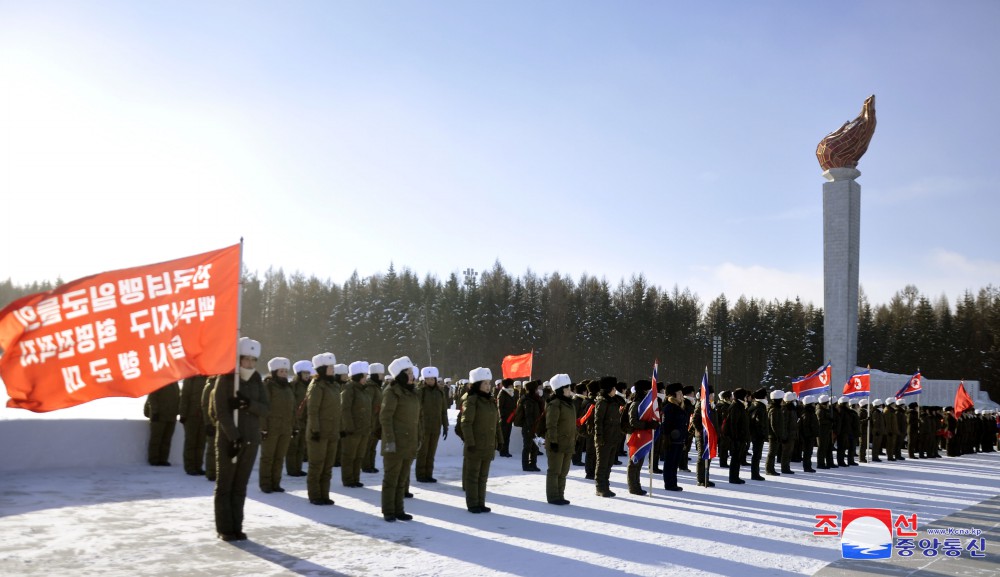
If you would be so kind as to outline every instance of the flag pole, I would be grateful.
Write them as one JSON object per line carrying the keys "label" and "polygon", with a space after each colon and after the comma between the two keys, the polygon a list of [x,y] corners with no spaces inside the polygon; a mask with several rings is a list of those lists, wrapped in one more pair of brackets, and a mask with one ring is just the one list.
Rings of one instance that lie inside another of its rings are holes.
{"label": "flag pole", "polygon": [[[234,374],[234,398],[236,398],[239,391],[240,357],[239,344],[241,324],[243,287],[242,264],[243,248],[244,238],[240,236],[239,266],[238,271],[237,315],[237,320],[236,337],[237,343],[236,360]],[[239,420],[239,411],[238,407],[234,413],[234,425],[238,430]],[[238,453],[232,457],[232,463],[236,464],[238,457]]]}
{"label": "flag pole", "polygon": [[871,386],[870,363],[867,367],[869,380],[868,403],[868,419],[866,423],[867,432],[866,437],[866,445],[864,448],[864,456],[866,461],[869,461],[868,452],[869,448],[868,445],[872,444],[871,431],[872,412],[874,408],[871,403]]}

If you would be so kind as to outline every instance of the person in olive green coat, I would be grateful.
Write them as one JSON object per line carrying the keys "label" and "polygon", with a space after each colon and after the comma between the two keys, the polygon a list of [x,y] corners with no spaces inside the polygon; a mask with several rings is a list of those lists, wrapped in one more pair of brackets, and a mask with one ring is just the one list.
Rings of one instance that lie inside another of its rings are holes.
{"label": "person in olive green coat", "polygon": [[463,402],[462,407],[461,425],[464,440],[463,483],[466,493],[467,509],[472,513],[487,513],[492,510],[485,505],[485,495],[490,466],[496,454],[499,413],[491,394],[493,376],[489,368],[480,367],[470,371],[470,389]]}
{"label": "person in olive green coat", "polygon": [[793,392],[786,392],[783,397],[784,402],[781,408],[782,418],[782,438],[781,457],[780,461],[781,465],[781,474],[795,474],[791,469],[790,464],[794,449],[795,442],[798,437],[798,417],[795,405],[798,396]]}
{"label": "person in olive green coat", "polygon": [[180,388],[177,381],[166,385],[148,395],[146,406],[147,415],[150,420],[150,434],[148,448],[148,463],[153,466],[170,466],[169,460],[172,438],[174,433],[179,411],[180,395]]}
{"label": "person in olive green coat", "polygon": [[810,395],[806,395],[802,400],[804,406],[804,410],[799,422],[799,428],[802,450],[803,471],[810,473],[816,472],[812,465],[813,450],[819,435],[819,423],[815,409],[816,396]]}
{"label": "person in olive green coat", "polygon": [[573,384],[568,374],[556,374],[549,380],[554,392],[548,402],[545,413],[546,431],[546,451],[548,465],[546,479],[546,496],[548,504],[567,505],[571,502],[565,499],[566,480],[576,447],[577,429],[576,417],[577,408],[573,401],[575,397]]}
{"label": "person in olive green coat", "polygon": [[368,378],[365,384],[372,394],[372,411],[373,427],[367,443],[362,464],[362,472],[369,473],[376,473],[381,472],[376,467],[376,455],[378,444],[381,438],[381,424],[379,418],[382,402],[385,368],[382,363],[371,363],[369,367]]}
{"label": "person in olive green coat", "polygon": [[330,497],[330,486],[334,461],[338,450],[341,428],[341,394],[342,386],[336,381],[334,370],[336,359],[333,353],[326,352],[313,357],[312,362],[318,375],[312,381],[307,391],[307,437],[309,463],[307,477],[308,498],[310,503],[316,505],[333,505],[334,501]]}
{"label": "person in olive green coat", "polygon": [[729,406],[721,437],[729,439],[730,458],[727,464],[729,471],[729,484],[745,484],[744,480],[740,478],[740,472],[742,461],[751,438],[750,421],[746,406],[747,398],[750,392],[745,389],[739,388],[731,392],[732,400]]}
{"label": "person in olive green coat", "polygon": [[617,400],[616,388],[617,381],[616,377],[607,376],[600,380],[601,394],[597,397],[594,414],[594,438],[597,457],[595,476],[596,494],[602,497],[614,497],[615,493],[610,490],[609,481],[610,471],[620,445],[621,425],[621,414]]}
{"label": "person in olive green coat", "polygon": [[281,486],[282,470],[293,430],[295,429],[296,410],[294,393],[288,381],[288,373],[291,367],[289,359],[282,357],[275,357],[268,362],[269,376],[264,379],[270,402],[270,411],[267,417],[263,419],[261,428],[262,442],[259,470],[259,486],[262,492],[266,493],[286,491]]}
{"label": "person in olive green coat", "polygon": [[780,456],[782,444],[784,440],[785,429],[783,423],[783,414],[781,405],[784,394],[781,390],[776,390],[771,392],[770,397],[770,402],[767,409],[768,422],[769,426],[768,435],[768,449],[766,459],[765,471],[767,475],[779,475],[775,468],[776,461],[780,461]]}
{"label": "person in olive green coat", "polygon": [[354,361],[349,367],[350,380],[341,394],[342,416],[341,426],[345,434],[341,444],[341,474],[343,487],[359,488],[364,486],[360,479],[361,469],[373,426],[374,414],[372,409],[373,397],[372,388],[364,383],[370,367],[367,361]]}
{"label": "person in olive green coat", "polygon": [[216,455],[215,451],[217,428],[217,416],[210,411],[211,403],[214,393],[215,380],[218,376],[211,376],[206,379],[205,385],[203,388],[200,402],[201,406],[206,438],[205,449],[205,475],[208,480],[214,482],[216,479]]}
{"label": "person in olive green coat", "polygon": [[447,439],[448,427],[447,408],[448,404],[447,393],[438,383],[439,377],[438,368],[429,366],[421,369],[422,384],[417,389],[421,404],[420,445],[416,459],[415,476],[417,481],[423,483],[434,483],[438,481],[433,477],[434,464],[439,438]]}
{"label": "person in olive green coat", "polygon": [[219,430],[216,436],[217,475],[214,498],[215,520],[219,538],[225,541],[246,540],[247,536],[242,530],[247,487],[257,455],[260,439],[260,420],[267,417],[269,410],[267,391],[259,375],[254,368],[260,353],[260,343],[244,337],[238,342],[239,360],[238,389],[235,374],[231,373],[219,376],[214,387],[212,403],[218,419]]}
{"label": "person in olive green coat", "polygon": [[202,465],[205,454],[206,436],[205,423],[201,406],[201,399],[207,377],[203,375],[197,375],[183,380],[179,406],[180,420],[184,430],[184,447],[183,458],[185,472],[190,475],[202,475],[206,472]]}
{"label": "person in olive green coat", "polygon": [[393,378],[392,383],[383,393],[379,419],[382,431],[382,452],[384,473],[382,491],[381,505],[384,520],[388,522],[399,520],[407,521],[412,519],[412,515],[407,514],[404,509],[404,500],[409,484],[410,470],[418,448],[418,442],[420,415],[420,402],[415,390],[415,380],[413,374],[413,365],[409,358],[404,356],[393,361],[389,366],[389,371]]}
{"label": "person in olive green coat", "polygon": [[[632,435],[641,430],[653,430],[659,426],[659,421],[641,419],[640,406],[650,391],[652,384],[651,380],[639,380],[634,383],[634,392],[631,400],[624,409],[628,412],[628,434]],[[646,495],[647,491],[641,488],[640,475],[644,464],[642,461],[636,462],[630,456],[627,467],[627,482],[629,493],[636,495]],[[659,399],[655,397],[652,402],[657,403]]]}
{"label": "person in olive green coat", "polygon": [[285,462],[285,469],[288,476],[293,477],[307,476],[301,467],[306,458],[306,437],[305,433],[308,415],[305,405],[305,400],[313,369],[311,361],[307,360],[300,360],[293,364],[293,369],[295,377],[290,384],[294,397],[295,420]]}

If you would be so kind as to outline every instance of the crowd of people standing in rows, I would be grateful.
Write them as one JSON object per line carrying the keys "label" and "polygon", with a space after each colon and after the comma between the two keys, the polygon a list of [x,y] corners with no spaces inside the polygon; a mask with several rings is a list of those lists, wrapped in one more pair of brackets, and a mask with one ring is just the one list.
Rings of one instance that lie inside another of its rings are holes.
{"label": "crowd of people standing in rows", "polygon": [[[639,478],[644,465],[661,477],[665,491],[681,491],[677,471],[695,472],[699,487],[711,488],[710,459],[705,459],[701,402],[693,387],[679,383],[657,384],[658,421],[641,419],[640,404],[654,384],[643,379],[630,386],[611,376],[574,382],[568,374],[556,374],[547,381],[494,379],[490,368],[474,368],[464,380],[441,379],[436,367],[416,368],[407,356],[398,358],[388,365],[359,361],[341,365],[331,352],[293,363],[281,356],[270,359],[265,377],[256,371],[261,345],[245,337],[239,341],[240,375],[195,376],[150,393],[144,410],[151,423],[148,457],[150,466],[169,465],[170,443],[178,417],[185,430],[184,471],[215,481],[215,512],[218,537],[226,541],[247,539],[242,530],[246,490],[259,452],[259,489],[264,493],[284,492],[281,476],[305,477],[311,505],[331,505],[332,470],[339,465],[344,489],[362,488],[361,473],[376,473],[376,451],[381,443],[382,479],[381,512],[386,522],[413,519],[405,510],[412,468],[417,483],[436,483],[433,473],[438,440],[449,436],[448,408],[459,409],[453,432],[463,440],[462,487],[469,513],[489,513],[485,494],[492,460],[510,456],[512,430],[519,428],[522,442],[521,465],[524,472],[540,472],[538,456],[546,454],[546,500],[552,505],[569,505],[564,489],[571,465],[581,467],[600,497],[613,498],[609,480],[612,467],[628,461],[626,479],[630,494],[645,495]],[[707,400],[718,440],[718,459],[730,483],[742,484],[741,467],[749,467],[753,482],[793,472],[791,463],[801,463],[801,472],[853,466],[869,461],[903,461],[903,448],[911,459],[996,450],[998,421],[995,414],[968,412],[957,419],[951,407],[921,406],[895,399],[875,400],[808,395],[800,399],[794,393],[768,389],[722,391],[717,399],[709,386]],[[641,429],[654,429],[654,443],[647,462],[628,459],[627,435]]]}

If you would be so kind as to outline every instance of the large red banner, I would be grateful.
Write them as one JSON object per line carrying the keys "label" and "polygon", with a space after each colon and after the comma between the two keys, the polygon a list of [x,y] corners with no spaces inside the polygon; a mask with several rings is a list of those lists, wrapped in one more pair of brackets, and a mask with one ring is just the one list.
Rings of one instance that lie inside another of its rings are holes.
{"label": "large red banner", "polygon": [[162,263],[102,273],[73,281],[50,291],[22,297],[0,311],[0,374],[11,398],[6,405],[42,413],[106,397],[140,397],[168,383],[198,374],[217,374],[233,371],[236,363],[241,246],[236,246]]}

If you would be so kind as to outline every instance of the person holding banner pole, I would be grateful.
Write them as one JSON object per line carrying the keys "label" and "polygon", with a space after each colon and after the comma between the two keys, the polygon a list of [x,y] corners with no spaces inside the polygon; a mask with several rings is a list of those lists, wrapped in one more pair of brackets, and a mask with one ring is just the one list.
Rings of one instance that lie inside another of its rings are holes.
{"label": "person holding banner pole", "polygon": [[248,484],[257,455],[260,439],[260,420],[269,415],[269,401],[261,376],[254,370],[261,351],[260,342],[244,337],[238,341],[239,375],[238,381],[235,372],[219,376],[216,382],[213,398],[219,426],[215,439],[216,445],[217,475],[214,499],[216,528],[219,538],[225,541],[246,540],[247,536],[242,530],[244,506]]}

